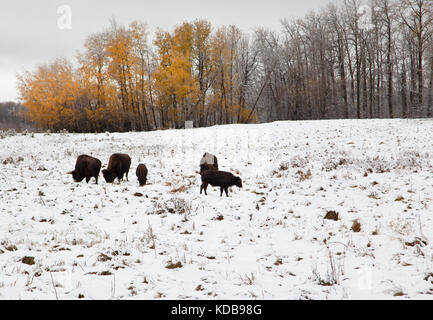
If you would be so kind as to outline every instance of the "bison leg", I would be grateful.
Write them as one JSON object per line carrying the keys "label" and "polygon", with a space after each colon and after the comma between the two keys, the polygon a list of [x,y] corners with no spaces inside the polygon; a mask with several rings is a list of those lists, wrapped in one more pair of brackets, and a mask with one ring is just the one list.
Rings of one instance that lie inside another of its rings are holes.
{"label": "bison leg", "polygon": [[224,189],[222,186],[220,189],[220,195],[222,198]]}
{"label": "bison leg", "polygon": [[228,192],[228,188],[225,188],[225,192],[227,197],[229,197]]}
{"label": "bison leg", "polygon": [[88,184],[90,180],[90,177],[86,177],[86,183]]}
{"label": "bison leg", "polygon": [[98,184],[98,176],[94,176],[96,181],[96,184]]}
{"label": "bison leg", "polygon": [[203,183],[202,187],[200,187],[204,190],[205,194],[206,195],[207,195],[207,191],[208,183]]}
{"label": "bison leg", "polygon": [[204,182],[201,186],[200,190],[200,194],[202,194],[203,189],[204,191],[206,196],[207,194],[207,184],[205,183]]}

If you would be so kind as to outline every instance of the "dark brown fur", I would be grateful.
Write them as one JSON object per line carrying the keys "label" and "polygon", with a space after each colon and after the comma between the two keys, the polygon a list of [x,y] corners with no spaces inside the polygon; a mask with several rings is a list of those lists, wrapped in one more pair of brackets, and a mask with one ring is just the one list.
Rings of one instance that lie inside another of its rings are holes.
{"label": "dark brown fur", "polygon": [[126,154],[114,154],[109,158],[109,163],[107,169],[103,170],[102,173],[107,183],[113,183],[116,178],[118,179],[119,183],[123,178],[124,174],[126,174],[126,178],[128,182],[128,175],[131,163],[131,158]]}
{"label": "dark brown fur", "polygon": [[85,177],[87,184],[93,176],[96,180],[96,184],[98,184],[98,178],[100,171],[102,165],[100,160],[90,156],[86,155],[80,155],[77,159],[74,171],[67,173],[71,174],[75,182],[81,182]]}
{"label": "dark brown fur", "polygon": [[146,184],[147,180],[148,169],[147,168],[144,164],[139,164],[136,170],[136,175],[139,181],[140,186],[144,186]]}
{"label": "dark brown fur", "polygon": [[237,186],[242,189],[242,181],[240,177],[236,177],[232,174],[228,172],[208,170],[201,175],[202,179],[202,184],[200,190],[201,195],[203,190],[207,196],[207,189],[208,185],[216,187],[220,187],[221,197],[222,197],[224,190],[228,198],[228,188],[232,186]]}

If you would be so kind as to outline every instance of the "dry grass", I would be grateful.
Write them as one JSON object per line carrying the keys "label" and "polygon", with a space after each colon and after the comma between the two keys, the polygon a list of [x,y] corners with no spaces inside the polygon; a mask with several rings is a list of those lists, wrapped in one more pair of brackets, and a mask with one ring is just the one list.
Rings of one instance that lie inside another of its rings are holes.
{"label": "dry grass", "polygon": [[419,246],[423,247],[424,246],[428,245],[428,242],[422,239],[417,237],[414,241],[410,242],[405,242],[405,245],[408,246],[412,247]]}
{"label": "dry grass", "polygon": [[172,193],[185,193],[187,189],[188,188],[184,185],[180,186],[179,188],[175,188],[170,191]]}
{"label": "dry grass", "polygon": [[274,264],[276,266],[282,265],[283,263],[283,261],[280,257],[279,260],[278,258]]}
{"label": "dry grass", "polygon": [[371,199],[378,200],[380,200],[380,198],[376,192],[372,192],[368,197]]}
{"label": "dry grass", "polygon": [[324,219],[338,221],[339,219],[339,213],[335,211],[329,211],[324,218]]}
{"label": "dry grass", "polygon": [[312,174],[310,168],[309,170],[305,172],[301,170],[297,171],[296,175],[297,175],[299,181],[304,181],[308,180],[312,178]]}
{"label": "dry grass", "polygon": [[241,281],[244,285],[251,286],[253,285],[255,281],[255,277],[253,273],[250,274],[252,275],[249,275],[245,274],[244,276],[240,276]]}
{"label": "dry grass", "polygon": [[166,266],[165,268],[170,269],[175,269],[182,268],[183,266],[181,262],[180,261],[176,263],[174,263],[170,261]]}
{"label": "dry grass", "polygon": [[32,265],[36,264],[35,263],[35,258],[33,257],[25,256],[27,257],[23,257],[22,260],[21,260],[23,264]]}
{"label": "dry grass", "polygon": [[355,220],[353,223],[351,230],[352,230],[352,231],[357,233],[361,231],[361,225],[359,221],[360,220]]}
{"label": "dry grass", "polygon": [[344,256],[336,257],[329,249],[328,254],[328,258],[327,271],[324,276],[320,274],[317,268],[317,265],[314,265],[312,271],[314,280],[321,286],[332,286],[340,284],[340,279],[344,274]]}
{"label": "dry grass", "polygon": [[101,253],[98,257],[97,260],[100,262],[104,262],[112,260],[112,258],[106,255]]}

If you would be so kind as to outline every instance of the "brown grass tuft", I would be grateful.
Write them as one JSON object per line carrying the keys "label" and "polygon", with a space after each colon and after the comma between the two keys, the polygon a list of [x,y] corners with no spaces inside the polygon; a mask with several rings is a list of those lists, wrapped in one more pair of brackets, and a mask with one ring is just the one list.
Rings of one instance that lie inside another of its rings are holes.
{"label": "brown grass tuft", "polygon": [[174,264],[175,263],[169,262],[165,268],[169,269],[173,269],[182,268],[183,266],[181,262],[178,262]]}
{"label": "brown grass tuft", "polygon": [[8,251],[16,251],[19,249],[14,245],[10,245],[4,248]]}
{"label": "brown grass tuft", "polygon": [[299,180],[302,181],[304,181],[312,178],[312,174],[310,169],[306,172],[302,172],[304,171],[300,170],[295,174],[297,175]]}
{"label": "brown grass tuft", "polygon": [[98,257],[97,260],[100,262],[104,262],[112,260],[112,258],[106,255],[101,253]]}
{"label": "brown grass tuft", "polygon": [[324,219],[338,221],[339,219],[339,213],[335,211],[329,211],[324,218]]}
{"label": "brown grass tuft", "polygon": [[352,231],[357,233],[361,231],[361,225],[359,221],[360,220],[355,220],[357,221],[354,221],[351,229]]}
{"label": "brown grass tuft", "polygon": [[184,185],[180,186],[182,187],[172,189],[171,192],[172,193],[184,193],[186,190],[186,186]]}
{"label": "brown grass tuft", "polygon": [[282,265],[283,263],[283,261],[280,257],[279,260],[278,258],[274,264],[276,266]]}
{"label": "brown grass tuft", "polygon": [[32,265],[36,264],[35,263],[34,257],[30,257],[26,256],[27,257],[23,257],[21,261],[22,261],[23,264]]}

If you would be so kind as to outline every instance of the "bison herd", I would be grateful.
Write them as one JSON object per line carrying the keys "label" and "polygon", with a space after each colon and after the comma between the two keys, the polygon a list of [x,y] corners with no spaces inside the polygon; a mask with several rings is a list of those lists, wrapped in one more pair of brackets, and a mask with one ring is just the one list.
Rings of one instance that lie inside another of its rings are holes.
{"label": "bison herd", "polygon": [[[202,183],[200,190],[201,195],[203,190],[207,196],[207,186],[220,187],[221,198],[224,192],[228,195],[228,188],[234,186],[242,188],[242,181],[240,177],[236,177],[231,173],[223,171],[219,171],[217,158],[213,154],[205,153],[200,162],[200,172]],[[82,182],[85,177],[87,184],[93,176],[98,184],[98,179],[102,164],[99,159],[86,155],[80,155],[77,159],[74,171],[69,172],[75,182]],[[113,183],[117,177],[119,184],[126,175],[127,182],[131,163],[130,155],[117,153],[110,157],[107,169],[102,170],[103,177],[107,183]],[[148,168],[143,164],[139,164],[136,170],[136,174],[140,186],[144,186],[147,181]]]}

